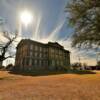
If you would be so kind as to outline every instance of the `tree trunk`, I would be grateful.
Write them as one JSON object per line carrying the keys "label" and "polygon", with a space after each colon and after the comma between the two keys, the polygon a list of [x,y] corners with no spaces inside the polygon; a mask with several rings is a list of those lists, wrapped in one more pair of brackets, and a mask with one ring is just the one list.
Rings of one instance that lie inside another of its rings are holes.
{"label": "tree trunk", "polygon": [[2,61],[0,61],[0,69],[2,66]]}

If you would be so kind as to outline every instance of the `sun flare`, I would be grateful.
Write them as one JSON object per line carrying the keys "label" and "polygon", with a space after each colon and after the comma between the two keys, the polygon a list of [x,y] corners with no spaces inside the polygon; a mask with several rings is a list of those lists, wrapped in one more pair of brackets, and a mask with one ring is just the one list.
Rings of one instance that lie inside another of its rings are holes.
{"label": "sun flare", "polygon": [[26,26],[28,26],[31,22],[32,24],[33,18],[33,17],[32,13],[27,10],[24,11],[20,13],[20,17],[21,23],[25,25]]}

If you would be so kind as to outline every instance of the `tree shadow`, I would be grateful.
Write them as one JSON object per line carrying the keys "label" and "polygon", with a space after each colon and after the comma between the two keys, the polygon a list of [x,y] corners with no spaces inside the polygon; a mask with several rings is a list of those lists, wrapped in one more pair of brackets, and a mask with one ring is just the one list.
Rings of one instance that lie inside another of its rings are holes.
{"label": "tree shadow", "polygon": [[77,74],[81,75],[90,74],[95,74],[97,73],[92,70],[69,70],[69,73],[72,74]]}
{"label": "tree shadow", "polygon": [[67,74],[67,71],[9,71],[10,74],[13,74],[27,76],[43,76],[56,75],[63,74]]}
{"label": "tree shadow", "polygon": [[6,78],[0,78],[0,80],[4,80]]}
{"label": "tree shadow", "polygon": [[27,76],[45,76],[54,75],[67,74],[77,74],[81,75],[90,74],[95,74],[97,73],[89,70],[83,70],[85,71],[79,70],[81,71],[77,70],[69,70],[55,71],[51,71],[43,70],[45,71],[41,70],[43,71],[9,71],[10,74],[20,75]]}

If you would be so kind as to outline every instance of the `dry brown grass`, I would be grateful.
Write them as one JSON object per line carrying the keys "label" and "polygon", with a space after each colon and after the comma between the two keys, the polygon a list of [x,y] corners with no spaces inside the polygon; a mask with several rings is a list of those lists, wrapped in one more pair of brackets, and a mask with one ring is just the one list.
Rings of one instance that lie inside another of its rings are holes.
{"label": "dry brown grass", "polygon": [[8,72],[4,71],[0,71],[0,100],[100,100],[100,73],[94,74],[87,74],[83,75],[75,74],[63,74],[59,75],[43,76],[39,76],[35,77],[31,76],[25,76],[9,74]]}

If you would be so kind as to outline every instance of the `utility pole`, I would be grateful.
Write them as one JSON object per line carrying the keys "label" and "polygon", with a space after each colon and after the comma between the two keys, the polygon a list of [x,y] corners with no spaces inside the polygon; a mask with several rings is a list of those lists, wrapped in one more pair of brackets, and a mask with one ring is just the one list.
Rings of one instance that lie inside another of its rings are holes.
{"label": "utility pole", "polygon": [[[97,66],[99,61],[100,52],[96,52],[96,60]],[[95,68],[98,69],[98,66]]]}

